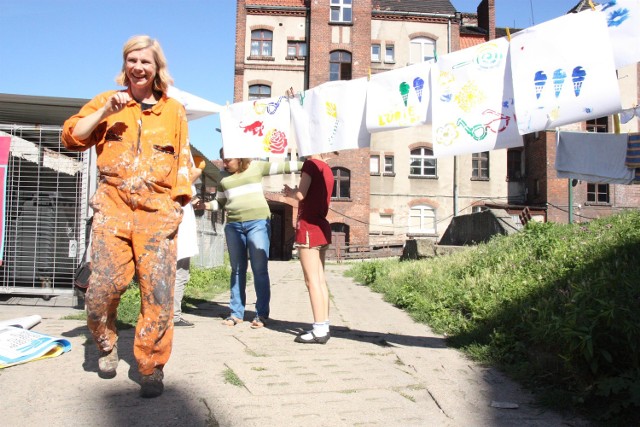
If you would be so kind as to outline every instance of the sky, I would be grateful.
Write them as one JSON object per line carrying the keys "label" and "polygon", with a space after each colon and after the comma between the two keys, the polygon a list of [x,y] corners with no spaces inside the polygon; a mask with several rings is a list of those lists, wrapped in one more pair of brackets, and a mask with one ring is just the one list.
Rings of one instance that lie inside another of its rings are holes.
{"label": "sky", "polygon": [[[177,88],[222,105],[233,102],[236,0],[0,0],[0,93],[89,99],[104,91],[119,88],[114,80],[122,65],[122,46],[132,35],[146,34],[160,41],[168,61],[168,67]],[[500,27],[525,28],[561,16],[577,4],[578,0],[496,0],[496,25]],[[219,126],[219,116],[216,114],[188,122],[191,143],[210,159],[217,159],[222,142],[215,128]],[[480,0],[452,0],[453,7],[462,12],[475,12]]]}

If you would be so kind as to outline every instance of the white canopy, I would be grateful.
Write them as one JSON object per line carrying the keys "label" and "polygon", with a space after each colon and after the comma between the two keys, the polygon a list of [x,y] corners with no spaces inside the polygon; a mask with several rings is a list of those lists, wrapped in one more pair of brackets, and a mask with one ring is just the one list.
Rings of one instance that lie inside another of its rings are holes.
{"label": "white canopy", "polygon": [[185,107],[187,114],[188,121],[194,120],[213,114],[218,113],[222,110],[222,106],[187,92],[181,90],[171,85],[167,91],[167,95],[181,102]]}

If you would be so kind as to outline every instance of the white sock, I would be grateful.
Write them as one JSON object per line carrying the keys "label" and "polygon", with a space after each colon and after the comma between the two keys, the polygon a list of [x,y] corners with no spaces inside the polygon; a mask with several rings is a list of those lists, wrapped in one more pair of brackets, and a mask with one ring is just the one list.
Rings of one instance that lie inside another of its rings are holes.
{"label": "white sock", "polygon": [[325,336],[329,331],[329,326],[328,321],[324,321],[326,322],[314,323],[313,326],[313,330],[315,335],[319,337],[321,336]]}

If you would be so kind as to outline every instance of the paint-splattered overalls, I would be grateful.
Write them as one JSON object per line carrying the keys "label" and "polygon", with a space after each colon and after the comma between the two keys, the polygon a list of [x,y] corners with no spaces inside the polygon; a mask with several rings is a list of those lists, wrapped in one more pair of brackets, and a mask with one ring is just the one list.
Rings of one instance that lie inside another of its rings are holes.
{"label": "paint-splattered overalls", "polygon": [[118,339],[115,323],[120,299],[136,272],[141,294],[141,311],[137,324],[134,342],[134,353],[141,375],[151,375],[155,368],[162,369],[168,360],[171,352],[173,334],[173,287],[176,263],[176,248],[175,237],[182,215],[181,204],[187,203],[191,196],[188,164],[190,156],[185,108],[176,100],[163,96],[158,103],[145,111],[134,101],[99,124],[87,140],[78,140],[71,135],[78,120],[101,108],[114,90],[99,95],[86,104],[80,111],[65,122],[62,137],[64,145],[71,150],[81,151],[96,145],[99,184],[91,202],[94,213],[92,229],[92,273],[85,301],[88,315],[88,326],[99,348],[103,351],[110,351]]}

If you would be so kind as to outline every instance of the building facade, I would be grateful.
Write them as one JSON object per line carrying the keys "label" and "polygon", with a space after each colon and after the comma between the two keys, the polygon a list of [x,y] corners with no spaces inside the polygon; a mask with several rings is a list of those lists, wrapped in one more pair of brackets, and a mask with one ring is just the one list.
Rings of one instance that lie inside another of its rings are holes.
{"label": "building facade", "polygon": [[[437,57],[460,48],[460,15],[449,1],[406,1],[384,0],[362,1],[336,0],[238,0],[237,17],[234,102],[266,97],[283,96],[290,88],[296,92],[314,87],[328,81],[354,79],[424,61],[435,61]],[[454,215],[471,212],[486,201],[505,204],[508,200],[508,183],[506,179],[506,150],[434,159],[430,125],[418,127],[374,134],[369,149],[343,151],[330,162],[336,181],[329,217],[336,241],[348,244],[353,248],[394,244],[400,245],[408,238],[428,238],[438,241]],[[297,211],[279,192],[288,177],[265,179],[265,185],[274,216],[275,228],[282,232],[275,235],[276,244],[287,246],[292,242],[293,220]],[[484,1],[488,24],[495,23],[492,1]],[[483,41],[495,37],[495,31],[483,35]]]}
{"label": "building facade", "polygon": [[[406,239],[423,238],[439,241],[454,216],[471,213],[486,207],[506,209],[516,220],[526,207],[536,220],[563,221],[563,213],[554,214],[555,206],[567,206],[565,180],[557,180],[553,166],[555,131],[525,136],[526,144],[520,148],[438,158],[434,158],[430,124],[416,127],[372,134],[370,148],[344,151],[329,161],[336,180],[329,217],[334,233],[334,243],[348,243],[352,248],[403,244]],[[495,27],[495,0],[480,0],[476,13],[457,11],[450,1],[374,0],[237,0],[237,15],[234,101],[283,96],[290,90],[299,92],[332,80],[348,80],[388,71],[424,61],[435,62],[439,56],[507,35],[507,29]],[[279,192],[285,182],[297,183],[296,176],[265,179],[265,185],[274,217],[274,252],[288,255],[292,246],[297,208]],[[621,71],[620,82],[625,106],[638,105],[638,68],[634,66]],[[572,194],[573,202],[583,210],[590,198],[603,198],[604,187],[578,182]],[[616,206],[635,206],[635,188],[609,186],[610,200]],[[638,131],[637,118],[621,131]],[[591,5],[581,0],[570,12],[579,11]],[[602,214],[615,211],[601,204],[593,208]],[[578,123],[567,128],[587,130],[592,128],[586,123]],[[613,130],[611,117],[599,119],[608,122],[608,130]]]}

